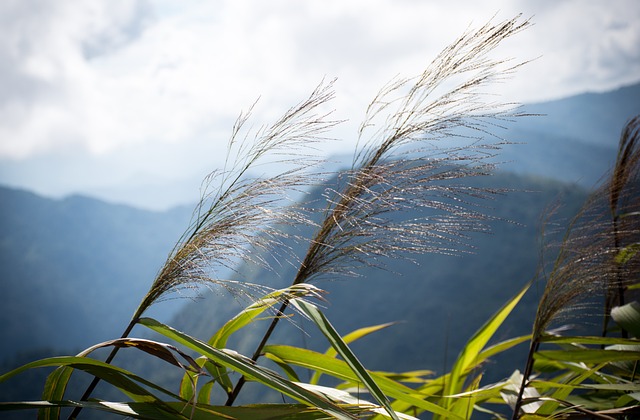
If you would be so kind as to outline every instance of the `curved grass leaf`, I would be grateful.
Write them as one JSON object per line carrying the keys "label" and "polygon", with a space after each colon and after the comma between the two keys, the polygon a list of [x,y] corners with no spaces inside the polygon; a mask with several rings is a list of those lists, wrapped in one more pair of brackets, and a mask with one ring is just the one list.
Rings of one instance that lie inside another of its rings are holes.
{"label": "curved grass leaf", "polygon": [[[261,404],[232,407],[226,406],[214,406],[203,404],[191,405],[179,402],[168,402],[166,407],[144,402],[132,402],[126,403],[102,401],[84,401],[80,403],[72,401],[61,401],[54,404],[46,401],[30,401],[26,402],[14,402],[10,403],[0,402],[0,411],[8,411],[38,409],[57,407],[81,407],[119,415],[125,417],[137,419],[144,419],[173,420],[178,419],[201,420],[313,420],[327,419],[327,414],[319,409],[300,404]],[[343,410],[357,414],[362,411],[357,407],[345,405]]]}
{"label": "curved grass leaf", "polygon": [[[519,302],[532,284],[528,283],[521,291],[508,302],[485,323],[471,338],[462,350],[458,358],[453,366],[447,383],[445,387],[445,395],[449,396],[461,393],[464,382],[466,376],[471,367],[478,364],[478,358],[484,348],[488,342],[507,317]],[[452,398],[442,398],[442,407],[449,408],[456,400]]]}
{"label": "curved grass leaf", "polygon": [[[345,381],[356,382],[361,382],[359,378],[346,362],[324,354],[305,349],[282,345],[267,345],[264,350],[266,357],[271,359],[275,356],[285,363],[319,371]],[[383,392],[390,397],[405,403],[407,407],[418,407],[423,410],[442,415],[451,419],[461,419],[455,415],[439,406],[424,399],[432,395],[417,391],[376,372],[368,372]]]}
{"label": "curved grass leaf", "polygon": [[[396,323],[391,322],[389,323],[381,324],[373,326],[357,329],[349,333],[342,337],[343,341],[347,344],[349,344],[361,338],[385,328],[395,324]],[[321,376],[321,372],[315,372],[309,382],[311,384],[317,384]],[[326,350],[325,354],[334,357],[338,354],[332,346]]]}
{"label": "curved grass leaf", "polygon": [[315,297],[320,298],[323,291],[310,284],[298,284],[282,289],[273,291],[262,298],[254,302],[222,326],[208,341],[209,345],[218,348],[225,348],[229,337],[234,333],[250,324],[261,314],[266,310],[271,308],[275,305],[281,303],[286,300],[292,300],[307,297]]}
{"label": "curved grass leaf", "polygon": [[[81,352],[78,356],[86,356],[97,349],[107,347],[130,347],[138,349],[156,357],[184,370],[199,374],[205,373],[193,358],[176,347],[168,344],[147,339],[133,338],[121,338],[97,344]],[[180,355],[188,364],[184,364],[176,357],[174,353]]]}
{"label": "curved grass leaf", "polygon": [[211,400],[211,394],[213,387],[214,386],[216,382],[214,381],[209,381],[203,385],[198,393],[197,402],[200,404],[209,404]]}
{"label": "curved grass leaf", "polygon": [[605,363],[640,360],[640,351],[628,351],[608,349],[577,349],[575,350],[541,350],[536,353],[534,357],[547,360],[582,363]]}
{"label": "curved grass leaf", "polygon": [[0,382],[4,381],[20,373],[30,369],[44,367],[67,367],[83,371],[95,376],[99,377],[115,386],[136,401],[146,401],[157,400],[157,397],[136,383],[140,383],[146,386],[161,392],[175,399],[180,399],[177,395],[139,376],[124,369],[93,359],[85,357],[71,356],[59,356],[55,357],[47,358],[28,363],[0,376]]}
{"label": "curved grass leaf", "polygon": [[[355,396],[346,391],[339,389],[311,384],[306,384],[304,383],[300,385],[306,388],[314,390],[327,396],[330,400],[357,406],[369,406],[369,410],[373,413],[376,413],[386,418],[390,417],[384,408],[369,402],[361,399],[360,396]],[[405,420],[418,420],[417,418],[401,413],[395,413],[399,418]]]}
{"label": "curved grass leaf", "polygon": [[150,318],[141,318],[138,323],[193,350],[217,363],[241,374],[250,380],[256,381],[274,389],[298,401],[308,405],[317,407],[329,414],[340,419],[350,419],[354,416],[315,393],[311,392],[265,368],[257,365],[249,359],[234,352],[215,348],[201,341]]}
{"label": "curved grass leaf", "polygon": [[[307,297],[321,297],[322,290],[310,284],[301,284],[274,291],[257,300],[243,310],[227,322],[208,340],[208,344],[213,347],[220,348],[226,347],[227,341],[231,335],[254,322],[264,311],[270,309],[275,305],[281,303],[286,300],[292,300]],[[207,369],[212,376],[220,385],[228,396],[233,391],[233,384],[230,379],[228,370],[218,365],[210,364]],[[183,381],[188,381],[187,374],[185,373]]]}
{"label": "curved grass leaf", "polygon": [[[72,368],[65,366],[61,366],[56,369],[47,377],[41,398],[46,401],[60,401],[64,399],[64,395],[73,370]],[[51,419],[59,419],[61,410],[59,406],[52,408],[44,408],[39,410],[38,418],[46,420]]]}
{"label": "curved grass leaf", "polygon": [[631,338],[610,337],[590,336],[571,336],[567,337],[563,336],[559,336],[543,335],[539,340],[544,343],[565,344],[569,344],[574,345],[578,344],[587,345],[589,344],[594,345],[640,345],[640,340]]}
{"label": "curved grass leaf", "polygon": [[[59,356],[31,362],[0,376],[0,383],[20,373],[30,369],[45,367],[59,367],[48,377],[44,393],[44,398],[51,398],[52,404],[45,404],[37,408],[41,409],[39,413],[40,418],[51,419],[57,419],[60,412],[57,403],[64,392],[72,370],[74,369],[83,371],[112,385],[135,402],[146,402],[160,407],[167,412],[173,412],[165,403],[145,387],[161,392],[173,399],[180,400],[180,397],[156,384],[126,370],[94,359],[80,356]],[[73,407],[84,407],[85,400]]]}
{"label": "curved grass leaf", "polygon": [[[143,419],[173,420],[180,419],[189,419],[189,417],[181,414],[169,405],[160,405],[150,402],[127,403],[119,402],[97,401],[83,401],[79,402],[71,401],[58,401],[54,402],[44,401],[27,401],[25,402],[0,402],[0,411],[8,411],[37,409],[41,412],[59,410],[60,408],[69,407],[73,408],[80,407],[118,415],[126,418]],[[231,419],[226,416],[225,420]],[[214,420],[215,417],[208,417]]]}
{"label": "curved grass leaf", "polygon": [[346,362],[366,387],[372,395],[386,410],[394,420],[399,420],[386,395],[381,391],[379,387],[342,338],[322,312],[314,305],[303,301],[298,301],[293,303],[315,323],[337,352]]}

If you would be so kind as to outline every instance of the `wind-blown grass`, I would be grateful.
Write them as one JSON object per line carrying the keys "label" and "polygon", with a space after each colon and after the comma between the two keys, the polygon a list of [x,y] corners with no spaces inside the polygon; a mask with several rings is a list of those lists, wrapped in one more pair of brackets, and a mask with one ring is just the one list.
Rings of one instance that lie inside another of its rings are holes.
{"label": "wind-blown grass", "polygon": [[[142,314],[153,304],[172,292],[203,285],[223,287],[234,294],[243,294],[253,298],[263,293],[267,288],[217,277],[216,267],[232,268],[241,260],[251,260],[259,252],[252,252],[256,248],[271,249],[278,240],[279,232],[273,229],[274,224],[309,223],[289,199],[291,193],[306,186],[318,176],[309,171],[320,161],[308,152],[319,140],[326,140],[325,132],[339,122],[328,119],[330,113],[321,113],[319,109],[333,98],[332,83],[322,84],[316,88],[308,98],[289,110],[271,126],[260,129],[252,138],[243,130],[251,112],[239,115],[230,137],[225,169],[211,173],[203,183],[201,200],[196,207],[192,223],[179,240],[136,310],[121,337],[128,336]],[[266,162],[278,167],[281,171],[269,177],[250,177],[249,171]],[[80,399],[87,400],[100,379],[95,378]],[[116,346],[105,361],[110,364],[118,350]],[[75,409],[71,416],[76,417],[80,409]]]}
{"label": "wind-blown grass", "polygon": [[[530,350],[514,412],[514,419],[519,416],[525,389],[528,385],[533,368],[535,356],[543,342],[549,340],[549,330],[553,324],[566,320],[577,312],[582,317],[599,314],[604,306],[603,336],[607,335],[611,311],[617,305],[625,305],[625,295],[629,286],[637,282],[640,263],[636,255],[640,238],[640,177],[640,117],[635,117],[624,127],[619,143],[619,150],[613,170],[586,202],[581,211],[572,222],[562,242],[552,268],[547,277],[544,291],[541,297],[534,322]],[[622,327],[621,334],[623,339],[628,337],[626,330]]]}
{"label": "wind-blown grass", "polygon": [[[292,281],[293,285],[311,281],[320,276],[341,273],[351,273],[357,264],[374,264],[377,258],[424,252],[454,253],[465,243],[465,234],[489,229],[484,222],[490,218],[470,203],[471,199],[487,198],[500,191],[470,187],[456,182],[471,177],[489,174],[494,165],[490,160],[503,141],[487,133],[501,119],[517,116],[508,103],[486,102],[482,89],[512,72],[521,65],[489,58],[490,52],[504,40],[526,28],[530,23],[516,18],[496,24],[488,24],[477,30],[467,32],[443,50],[420,75],[410,78],[394,80],[379,92],[369,106],[359,132],[358,143],[362,145],[356,152],[352,169],[343,175],[343,188],[328,191],[328,206]],[[405,220],[390,217],[408,207],[430,209],[433,215],[421,220]],[[253,360],[257,360],[280,319],[275,317],[253,354]],[[466,144],[448,147],[438,144],[443,138],[464,140]],[[245,383],[242,377],[228,399],[227,404],[232,404]],[[288,305],[285,300],[278,313],[283,314]]]}

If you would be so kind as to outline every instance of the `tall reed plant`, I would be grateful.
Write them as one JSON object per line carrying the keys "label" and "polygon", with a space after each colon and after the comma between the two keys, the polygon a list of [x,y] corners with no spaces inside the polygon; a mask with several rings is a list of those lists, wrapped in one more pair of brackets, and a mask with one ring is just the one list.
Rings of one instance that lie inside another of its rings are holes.
{"label": "tall reed plant", "polygon": [[[560,332],[553,332],[552,327],[576,320],[583,323],[588,316],[593,317],[604,309],[603,337],[612,332],[609,327],[611,317],[624,311],[634,311],[630,308],[624,309],[627,298],[639,281],[640,261],[637,257],[640,241],[640,147],[640,116],[630,120],[622,130],[616,162],[611,172],[591,196],[571,224],[559,248],[558,254],[548,275],[544,278],[545,284],[533,326],[531,345],[514,409],[513,419],[532,411],[525,404],[536,404],[541,400],[537,398],[525,398],[527,388],[532,388],[534,364],[544,353],[540,348],[546,343],[564,343]],[[634,340],[628,341],[627,323],[623,321],[616,326],[615,331],[622,340],[589,338],[585,339],[569,335],[569,342],[601,345],[588,354],[595,355],[597,350],[609,349],[613,346],[637,344]],[[571,384],[558,383],[554,398],[569,396],[571,389],[579,388],[583,381],[593,379],[592,375],[585,375]],[[600,354],[599,360],[604,364],[594,369],[593,374],[597,373],[611,362],[630,355],[616,354],[613,350]],[[635,372],[628,378],[619,379],[620,383],[634,380]],[[557,406],[561,402],[547,403],[547,411],[549,406]],[[634,323],[633,319],[630,324],[635,330]]]}

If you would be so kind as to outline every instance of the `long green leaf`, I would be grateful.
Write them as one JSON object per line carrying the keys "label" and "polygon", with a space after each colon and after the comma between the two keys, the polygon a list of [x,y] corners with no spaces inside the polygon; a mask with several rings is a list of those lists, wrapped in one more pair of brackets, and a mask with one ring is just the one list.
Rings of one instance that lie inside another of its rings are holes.
{"label": "long green leaf", "polygon": [[572,362],[595,363],[603,363],[616,362],[628,360],[640,360],[640,351],[627,351],[600,349],[577,349],[568,351],[564,350],[542,350],[537,352],[534,357],[548,360]]}
{"label": "long green leaf", "polygon": [[323,291],[310,284],[302,283],[278,290],[273,291],[250,305],[227,322],[207,341],[212,347],[222,348],[226,347],[227,341],[232,334],[254,322],[255,318],[268,309],[287,300],[289,301],[305,297],[320,297]]}
{"label": "long green leaf", "polygon": [[177,395],[141,377],[126,370],[91,358],[74,356],[58,356],[34,361],[17,368],[0,376],[0,382],[4,381],[20,373],[33,368],[66,366],[75,369],[84,371],[92,375],[97,376],[117,387],[122,391],[126,393],[131,393],[131,397],[138,401],[153,400],[157,400],[156,397],[145,389],[139,386],[136,382],[157,390],[173,398],[180,399]]}
{"label": "long green leaf", "polygon": [[471,392],[477,390],[481,381],[482,375],[478,375],[471,383],[467,388],[466,391],[468,394],[464,396],[455,397],[454,402],[451,407],[451,411],[461,417],[466,418],[470,418],[471,414],[474,410],[474,406],[477,400],[478,394]]}
{"label": "long green leaf", "polygon": [[[65,366],[61,366],[56,369],[47,377],[43,391],[42,399],[46,401],[60,401],[64,399],[64,395],[73,370],[72,368]],[[47,420],[52,419],[59,419],[61,410],[59,406],[52,408],[44,408],[38,411],[38,418]]]}
{"label": "long green leaf", "polygon": [[[269,309],[285,300],[292,300],[308,296],[321,297],[322,290],[310,284],[298,284],[290,287],[274,291],[254,302],[228,321],[208,340],[208,344],[213,347],[220,348],[225,348],[231,335],[254,322],[264,311]],[[230,379],[228,372],[219,366],[210,366],[214,369],[210,372],[214,378],[222,387],[227,393],[231,392],[234,386]],[[185,373],[183,381],[188,380]]]}
{"label": "long green leaf", "polygon": [[[170,411],[153,403],[139,402],[119,403],[104,401],[86,401],[79,403],[72,401],[62,401],[54,403],[46,401],[31,401],[27,402],[0,402],[0,411],[8,411],[38,409],[57,407],[72,407],[81,406],[88,409],[92,409],[136,419],[146,419],[173,420],[178,419],[201,420],[318,420],[327,418],[327,414],[320,409],[300,404],[261,404],[231,407],[227,406],[213,406],[204,404],[190,405],[186,403],[170,402],[166,404]],[[345,405],[344,410],[357,414],[363,411],[357,407]]]}
{"label": "long green leaf", "polygon": [[[159,391],[174,399],[181,399],[177,395],[139,376],[121,368],[91,358],[75,356],[61,356],[42,359],[28,363],[0,376],[0,383],[20,373],[30,369],[46,367],[70,368],[82,371],[99,378],[115,387],[136,402],[145,402],[152,403],[158,406],[163,406],[165,411],[172,411],[155,395],[148,391],[146,387]],[[63,392],[71,372],[61,369],[57,369],[50,376],[45,387],[45,397],[58,398]],[[59,412],[55,405],[42,405],[39,413],[41,418],[58,418]]]}
{"label": "long green leaf", "polygon": [[[58,401],[54,402],[44,401],[28,401],[26,402],[0,402],[0,411],[10,411],[36,409],[54,411],[52,410],[67,407],[73,408],[78,407],[115,414],[126,418],[143,419],[172,420],[189,419],[177,410],[172,408],[170,404],[161,405],[151,402],[131,402],[127,403],[121,402],[95,401]],[[229,416],[224,418],[224,420],[230,420]],[[208,417],[212,419],[217,419],[214,417]],[[222,419],[223,417],[216,417]]]}
{"label": "long green leaf", "polygon": [[[349,333],[342,337],[343,341],[347,344],[349,344],[355,341],[368,335],[395,324],[396,323],[386,323],[357,329]],[[312,384],[317,384],[321,376],[321,372],[315,372],[309,382]],[[333,347],[329,347],[324,354],[334,357],[338,354]]]}
{"label": "long green leaf", "polygon": [[390,402],[370,375],[326,317],[316,306],[307,302],[300,300],[294,304],[315,323],[338,353],[347,363],[373,396],[386,410],[394,420],[399,420],[395,412],[391,407]]}
{"label": "long green leaf", "polygon": [[349,413],[315,393],[309,391],[269,370],[254,364],[251,360],[236,353],[221,350],[150,318],[141,318],[138,323],[151,329],[193,350],[219,364],[240,373],[248,379],[256,381],[274,389],[300,402],[316,407],[337,418],[346,419],[354,418]]}
{"label": "long green leaf", "polygon": [[[530,282],[515,296],[508,302],[481,327],[471,338],[462,350],[451,371],[448,382],[445,389],[445,395],[453,395],[459,393],[462,389],[465,377],[471,366],[478,364],[478,357],[488,342],[507,317],[519,302],[530,287]],[[450,407],[454,403],[454,399],[444,397],[442,405],[446,408]]]}
{"label": "long green leaf", "polygon": [[580,344],[584,345],[588,344],[597,345],[640,345],[640,340],[636,339],[615,337],[580,336],[559,336],[543,335],[540,339],[541,342],[559,344],[569,344],[573,345]]}
{"label": "long green leaf", "polygon": [[[346,362],[311,350],[282,345],[267,345],[264,350],[266,357],[270,358],[274,356],[286,363],[318,371],[342,380],[354,382],[359,382],[359,378]],[[460,417],[425,399],[433,394],[422,393],[375,372],[369,372],[383,392],[390,397],[403,402],[409,407],[417,407],[430,412],[440,414],[450,419],[460,419]],[[440,385],[439,390],[443,387]]]}

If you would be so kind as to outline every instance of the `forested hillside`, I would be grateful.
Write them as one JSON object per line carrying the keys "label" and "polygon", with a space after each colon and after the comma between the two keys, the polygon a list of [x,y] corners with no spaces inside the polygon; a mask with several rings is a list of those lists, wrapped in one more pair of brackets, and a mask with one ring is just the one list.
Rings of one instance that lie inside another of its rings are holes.
{"label": "forested hillside", "polygon": [[177,238],[188,222],[191,209],[180,208],[164,213],[155,213],[118,205],[113,205],[89,198],[76,196],[60,200],[47,199],[24,191],[0,188],[0,278],[3,286],[0,295],[0,322],[3,338],[0,345],[0,358],[6,358],[16,352],[41,348],[72,350],[79,350],[96,342],[112,338],[131,315]]}

